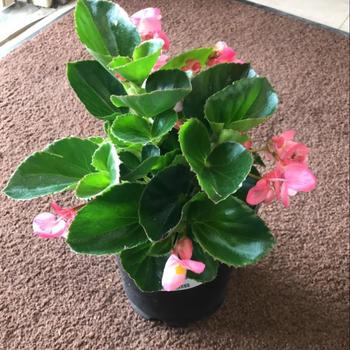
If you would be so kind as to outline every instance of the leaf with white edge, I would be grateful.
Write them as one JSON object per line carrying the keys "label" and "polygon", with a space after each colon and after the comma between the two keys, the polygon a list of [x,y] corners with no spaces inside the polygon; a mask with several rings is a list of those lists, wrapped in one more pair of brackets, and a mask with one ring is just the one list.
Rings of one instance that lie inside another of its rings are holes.
{"label": "leaf with white edge", "polygon": [[175,234],[173,234],[168,236],[164,239],[153,243],[152,244],[148,253],[149,255],[154,256],[162,256],[166,255],[169,256],[174,244]]}
{"label": "leaf with white edge", "polygon": [[276,110],[278,102],[277,95],[266,78],[256,77],[254,78],[244,79],[234,82],[234,84],[227,87],[208,98],[205,107],[205,114],[208,121],[212,123],[220,124],[227,129],[231,128],[240,131],[244,131],[262,123]]}
{"label": "leaf with white edge", "polygon": [[126,93],[121,83],[101,66],[101,64],[96,61],[82,61],[80,62],[72,62],[67,64],[67,76],[71,86],[80,100],[91,114],[97,118],[104,120],[113,120],[117,114],[123,113],[123,110],[114,106],[110,100],[110,96],[114,94],[123,95]]}
{"label": "leaf with white edge", "polygon": [[148,143],[151,138],[150,132],[151,126],[149,122],[145,118],[132,114],[125,114],[115,119],[111,129],[112,134],[117,138],[123,141],[140,144],[144,144]]}
{"label": "leaf with white edge", "polygon": [[94,142],[73,137],[58,140],[41,151],[33,154],[22,162],[16,170],[4,191],[10,198],[21,200],[27,200],[63,191],[70,188],[78,183],[78,181],[86,175],[94,171],[94,169],[91,164],[92,157],[98,146]]}
{"label": "leaf with white edge", "polygon": [[110,175],[106,172],[95,172],[86,175],[80,180],[76,188],[76,196],[79,198],[88,199],[101,193],[107,189],[111,185],[111,180]]}
{"label": "leaf with white edge", "polygon": [[78,212],[70,227],[67,242],[75,252],[100,255],[103,254],[117,254],[128,248],[134,247],[147,241],[147,238],[143,229],[138,222],[138,203],[145,185],[135,184],[123,184],[115,186],[100,196],[90,202]]}
{"label": "leaf with white edge", "polygon": [[162,290],[161,280],[165,264],[168,257],[166,256],[151,256],[150,251],[152,248],[152,243],[147,242],[143,244],[131,249],[124,250],[120,255],[120,259],[123,267],[139,288],[140,289],[145,292],[150,292]]}
{"label": "leaf with white edge", "polygon": [[147,93],[134,94],[130,94],[126,96],[121,96],[111,95],[111,102],[117,106],[126,106],[135,111],[138,115],[146,117],[153,117],[174,107],[176,103],[185,97],[191,90],[191,84],[185,72],[178,70],[161,70],[151,74],[146,81],[145,89]]}
{"label": "leaf with white edge", "polygon": [[142,148],[141,155],[141,160],[143,161],[151,157],[152,157],[160,156],[160,149],[155,145],[151,144],[147,144]]}
{"label": "leaf with white edge", "polygon": [[169,110],[155,117],[152,123],[144,118],[133,114],[125,114],[116,118],[112,126],[111,131],[115,137],[123,141],[145,145],[145,144],[155,141],[170,131],[177,121],[177,114],[173,110]]}
{"label": "leaf with white edge", "polygon": [[105,64],[109,64],[109,58],[113,56],[127,56],[131,57],[135,47],[140,44],[141,40],[136,28],[131,22],[126,12],[118,5],[112,2],[97,0],[78,0],[75,12],[75,25],[78,36],[80,40],[89,50],[92,54],[96,53],[98,57],[95,57]]}
{"label": "leaf with white edge", "polygon": [[182,210],[183,205],[190,199],[190,194],[192,183],[192,176],[188,168],[180,165],[167,168],[156,175],[147,185],[140,200],[139,215],[140,223],[144,228],[148,237],[153,241],[157,241],[165,237],[170,230],[177,226],[181,218]]}
{"label": "leaf with white edge", "polygon": [[141,85],[151,72],[153,67],[157,61],[160,55],[163,44],[163,40],[159,39],[153,39],[142,43],[137,47],[135,48],[132,61],[126,61],[125,57],[117,57],[112,60],[108,67],[115,72],[119,74],[126,79],[139,85]]}
{"label": "leaf with white edge", "polygon": [[146,176],[150,173],[155,173],[165,168],[171,164],[175,158],[178,152],[179,151],[175,150],[159,156],[153,156],[149,157],[141,162],[137,167],[123,174],[122,180],[135,181],[142,178]]}
{"label": "leaf with white edge", "polygon": [[205,67],[209,57],[213,54],[214,50],[213,48],[196,48],[198,49],[193,49],[178,55],[170,59],[165,65],[161,67],[161,70],[178,69],[180,69],[184,67],[188,62],[193,60],[198,61],[201,65],[202,68]]}
{"label": "leaf with white edge", "polygon": [[209,68],[201,72],[191,80],[192,90],[186,97],[183,104],[183,112],[186,117],[193,117],[203,119],[204,117],[204,106],[208,98],[215,93],[221,90],[225,87],[232,84],[234,81],[249,77],[251,73],[249,64],[223,63],[224,64],[219,64]]}
{"label": "leaf with white edge", "polygon": [[86,175],[78,184],[76,191],[77,198],[90,198],[93,196],[100,195],[114,185],[119,183],[120,177],[120,173],[119,168],[121,163],[113,143],[108,142],[101,145],[94,154],[92,160],[92,164],[98,172]]}
{"label": "leaf with white edge", "polygon": [[168,110],[158,115],[154,118],[152,126],[151,133],[153,139],[157,139],[163,136],[173,129],[176,123],[177,119],[177,113],[173,110]]}
{"label": "leaf with white edge", "polygon": [[179,138],[181,149],[183,154],[190,165],[192,170],[196,173],[198,181],[201,187],[207,194],[212,201],[219,202],[238,190],[248,175],[253,164],[253,158],[249,152],[240,144],[233,142],[225,142],[218,145],[211,149],[210,141],[208,132],[205,126],[197,119],[194,118],[187,121],[180,129]]}
{"label": "leaf with white edge", "polygon": [[225,264],[233,266],[243,266],[257,262],[271,250],[275,242],[274,238],[265,224],[256,214],[254,210],[248,207],[245,203],[234,197],[231,196],[218,204],[215,204],[205,197],[190,204],[187,217],[193,234],[196,240],[204,250],[214,258]]}

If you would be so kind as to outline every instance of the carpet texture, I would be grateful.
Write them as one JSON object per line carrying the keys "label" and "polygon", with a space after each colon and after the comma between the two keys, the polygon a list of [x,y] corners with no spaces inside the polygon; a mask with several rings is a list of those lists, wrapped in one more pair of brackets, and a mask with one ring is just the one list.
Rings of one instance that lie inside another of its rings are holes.
{"label": "carpet texture", "polygon": [[[214,316],[184,329],[171,329],[158,322],[147,322],[134,313],[124,295],[113,257],[93,257],[72,255],[62,239],[47,241],[32,237],[31,220],[39,212],[47,209],[51,197],[29,202],[13,202],[1,194],[0,211],[1,224],[0,285],[0,349],[77,349],[276,349],[347,349],[349,344],[349,243],[348,166],[349,50],[347,37],[295,19],[284,17],[235,1],[158,0],[154,1],[122,0],[121,4],[131,13],[146,6],[159,6],[164,14],[164,27],[172,40],[172,54],[187,48],[211,45],[223,39],[236,48],[242,60],[250,60],[258,73],[269,78],[280,95],[281,102],[277,115],[254,133],[257,139],[291,128],[297,129],[297,138],[312,148],[310,163],[319,180],[317,190],[310,194],[300,194],[293,199],[290,209],[286,210],[279,205],[263,207],[262,215],[278,239],[278,244],[271,254],[260,263],[237,271],[233,274],[225,304]],[[65,62],[87,58],[87,53],[74,35],[72,16],[68,15],[26,44],[0,61],[0,132],[1,188],[20,161],[30,153],[57,139],[70,135],[86,136],[101,134],[102,124],[89,115],[75,97],[65,77]],[[69,204],[69,196],[55,196],[64,204]]]}

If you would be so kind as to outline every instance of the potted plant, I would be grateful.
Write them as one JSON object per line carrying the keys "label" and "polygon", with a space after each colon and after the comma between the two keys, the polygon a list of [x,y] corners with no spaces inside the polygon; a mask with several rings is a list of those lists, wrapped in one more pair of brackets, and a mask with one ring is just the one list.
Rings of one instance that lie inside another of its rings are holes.
{"label": "potted plant", "polygon": [[[34,234],[43,238],[64,237],[73,252],[98,255],[109,254],[117,256],[125,290],[134,308],[144,317],[159,319],[173,325],[182,325],[209,315],[222,304],[231,267],[240,267],[256,263],[273,248],[275,240],[265,223],[257,216],[257,205],[278,200],[288,207],[289,197],[299,192],[308,192],[315,188],[316,180],[307,163],[309,150],[305,145],[294,141],[294,131],[289,130],[256,147],[248,134],[251,129],[268,120],[277,108],[278,97],[268,80],[257,75],[250,65],[238,59],[234,50],[221,41],[213,47],[192,49],[174,57],[168,57],[169,39],[162,30],[160,9],[150,8],[139,11],[130,17],[115,3],[98,0],[78,0],[75,13],[75,23],[78,36],[94,59],[68,63],[67,74],[71,86],[90,114],[103,122],[105,135],[87,138],[69,137],[58,140],[25,159],[15,171],[4,190],[8,197],[18,200],[26,200],[67,191],[72,191],[82,203],[74,208],[64,208],[56,203],[51,204],[53,212],[40,213],[33,221]],[[274,169],[266,172],[266,165]]]}

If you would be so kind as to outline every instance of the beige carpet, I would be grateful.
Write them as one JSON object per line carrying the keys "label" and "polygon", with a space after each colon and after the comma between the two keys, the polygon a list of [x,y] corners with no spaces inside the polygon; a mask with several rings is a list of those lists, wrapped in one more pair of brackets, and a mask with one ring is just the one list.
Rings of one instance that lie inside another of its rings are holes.
{"label": "beige carpet", "polygon": [[[349,249],[348,160],[349,57],[348,38],[343,35],[238,2],[226,0],[202,0],[152,1],[125,0],[121,2],[131,14],[135,9],[158,4],[164,15],[164,26],[172,41],[173,53],[186,48],[210,45],[223,39],[236,48],[241,58],[252,62],[258,73],[270,79],[281,97],[280,109],[276,116],[255,134],[259,138],[293,127],[298,131],[298,139],[312,147],[311,165],[319,179],[318,189],[309,195],[301,194],[294,198],[290,210],[278,206],[264,207],[262,214],[279,240],[271,255],[257,265],[237,271],[232,277],[226,303],[215,315],[186,329],[171,329],[160,323],[145,321],[135,314],[127,303],[112,257],[98,258],[72,255],[63,240],[45,241],[32,237],[31,221],[35,214],[47,208],[50,198],[26,202],[14,202],[1,195],[0,214],[1,221],[0,232],[1,245],[0,264],[0,348],[21,350],[78,349],[194,349],[347,349],[349,341]],[[88,115],[69,87],[65,75],[65,62],[89,57],[74,35],[72,17],[68,15],[31,41],[0,61],[0,151],[2,188],[18,162],[29,154],[57,138],[72,135],[86,136],[100,133],[103,125]]]}

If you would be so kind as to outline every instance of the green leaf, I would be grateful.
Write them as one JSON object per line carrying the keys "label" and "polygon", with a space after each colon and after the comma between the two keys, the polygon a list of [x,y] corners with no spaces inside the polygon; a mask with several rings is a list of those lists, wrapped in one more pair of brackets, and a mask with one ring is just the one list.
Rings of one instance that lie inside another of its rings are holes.
{"label": "green leaf", "polygon": [[92,137],[88,137],[87,139],[92,142],[98,145],[102,144],[104,142],[104,138],[99,136],[90,136]]}
{"label": "green leaf", "polygon": [[152,123],[147,120],[146,119],[133,114],[126,114],[116,118],[112,126],[111,130],[114,136],[123,141],[140,144],[144,145],[159,138],[171,130],[175,124],[177,119],[177,115],[175,111],[171,110],[163,113],[157,116]]}
{"label": "green leaf", "polygon": [[93,196],[101,194],[114,185],[119,183],[120,174],[119,169],[120,164],[120,160],[113,144],[108,142],[101,145],[96,151],[93,156],[92,160],[92,164],[98,172],[86,175],[78,184],[76,189],[76,193],[77,197],[82,198],[90,198]]}
{"label": "green leaf", "polygon": [[240,133],[240,132],[235,130],[229,129],[223,129],[219,134],[218,143],[222,143],[231,141],[239,143],[243,143],[249,140],[250,139],[248,135]]}
{"label": "green leaf", "polygon": [[217,275],[218,267],[219,263],[213,259],[213,257],[206,253],[196,241],[193,241],[193,253],[191,259],[194,260],[203,262],[205,265],[205,269],[203,273],[199,274],[194,273],[190,271],[187,271],[187,278],[193,279],[197,281],[202,283],[212,281]]}
{"label": "green leaf", "polygon": [[123,184],[116,186],[89,203],[79,211],[70,227],[67,241],[70,246],[75,252],[91,254],[116,254],[125,249],[134,247],[148,240],[143,229],[138,222],[138,205],[141,194],[144,188],[142,184]]}
{"label": "green leaf", "polygon": [[152,144],[148,144],[143,147],[141,153],[141,157],[142,161],[143,161],[151,157],[161,156],[160,155],[160,149],[156,146]]}
{"label": "green leaf", "polygon": [[136,48],[133,54],[133,61],[126,61],[125,57],[117,57],[113,59],[109,65],[110,69],[118,73],[126,79],[135,83],[141,85],[146,78],[147,78],[158,59],[160,55],[163,44],[163,41],[160,39],[153,39],[142,43]]}
{"label": "green leaf", "polygon": [[90,198],[96,195],[101,193],[109,187],[111,183],[110,175],[106,172],[95,172],[86,175],[80,180],[77,186],[76,191],[76,196],[79,198]]}
{"label": "green leaf", "polygon": [[183,53],[172,58],[163,66],[162,65],[161,70],[178,69],[184,68],[189,60],[196,60],[200,63],[202,68],[205,67],[209,57],[213,54],[214,50],[213,48],[198,48]]}
{"label": "green leaf", "polygon": [[81,42],[89,49],[92,54],[96,54],[96,58],[105,64],[109,63],[111,56],[127,56],[131,57],[135,47],[141,42],[140,37],[135,27],[131,22],[126,12],[119,6],[113,2],[96,0],[78,0],[75,12],[75,25],[78,36]]}
{"label": "green leaf", "polygon": [[188,168],[178,164],[177,166],[169,167],[157,174],[147,185],[143,193],[140,201],[139,216],[140,223],[144,228],[148,237],[153,241],[157,241],[163,238],[172,229],[179,223],[183,206],[189,198],[192,180],[190,172]]}
{"label": "green leaf", "polygon": [[275,242],[274,238],[265,224],[256,214],[254,210],[250,208],[237,198],[231,196],[218,204],[215,204],[208,199],[203,198],[192,203],[188,210],[188,219],[190,223],[192,232],[196,240],[204,250],[216,259],[228,265],[241,266],[251,264],[256,262],[269,252]]}
{"label": "green leaf", "polygon": [[153,139],[159,138],[166,134],[171,130],[172,130],[177,120],[177,113],[173,110],[169,110],[167,111],[162,113],[156,116],[154,119],[151,130],[151,134]]}
{"label": "green leaf", "polygon": [[154,256],[162,256],[166,255],[169,256],[170,252],[173,247],[175,235],[174,234],[168,236],[164,239],[153,243],[152,244],[148,253],[149,255]]}
{"label": "green leaf", "polygon": [[173,161],[178,152],[179,151],[175,150],[160,156],[153,156],[148,158],[144,160],[135,168],[123,174],[123,180],[131,181],[135,181],[146,176],[150,173],[154,173],[159,171],[165,168],[170,165]]}
{"label": "green leaf", "polygon": [[111,129],[112,134],[120,140],[133,143],[144,144],[148,143],[151,138],[150,131],[151,127],[149,122],[145,119],[136,115],[132,114],[126,114],[117,118],[114,122]]}
{"label": "green leaf", "polygon": [[257,77],[249,79],[242,79],[227,87],[208,98],[205,107],[205,115],[209,122],[221,124],[225,129],[230,128],[244,131],[265,121],[267,117],[271,115],[276,110],[278,102],[278,97],[266,78],[261,78]]}
{"label": "green leaf", "polygon": [[201,119],[204,118],[204,106],[208,97],[221,90],[225,87],[232,84],[235,81],[249,76],[250,72],[250,64],[223,63],[225,64],[219,64],[208,69],[200,73],[192,79],[192,91],[188,94],[184,100],[183,108],[183,112],[186,117],[193,117]]}
{"label": "green leaf", "polygon": [[121,114],[121,110],[115,107],[110,100],[110,96],[114,94],[122,95],[126,94],[125,90],[120,82],[103,68],[97,61],[82,61],[80,62],[68,63],[67,68],[67,75],[71,86],[80,100],[91,114],[100,119],[107,120],[113,120],[117,114]]}
{"label": "green leaf", "polygon": [[42,151],[33,154],[22,162],[16,170],[4,191],[10,198],[24,200],[31,199],[65,190],[76,184],[84,176],[94,171],[94,169],[91,164],[92,157],[98,145],[88,140],[84,140],[74,137],[70,137],[55,142]]}
{"label": "green leaf", "polygon": [[210,143],[208,132],[205,126],[197,119],[194,118],[189,120],[181,127],[179,137],[182,152],[192,169],[197,175],[198,180],[201,187],[207,194],[212,201],[219,202],[238,190],[249,173],[253,163],[253,159],[250,153],[240,144],[233,142],[226,142],[218,145],[212,149]]}
{"label": "green leaf", "polygon": [[138,115],[148,117],[153,117],[174,107],[176,103],[188,94],[191,90],[191,84],[185,72],[177,70],[167,70],[163,71],[161,70],[150,75],[146,81],[145,90],[146,88],[146,93],[133,95],[121,96],[112,95],[111,98],[112,103],[117,106],[127,106],[135,111]]}
{"label": "green leaf", "polygon": [[125,250],[120,255],[121,262],[124,269],[135,282],[139,289],[146,292],[150,292],[162,290],[161,282],[163,271],[167,258],[166,256],[151,256],[150,252],[152,245],[149,241],[134,248]]}

